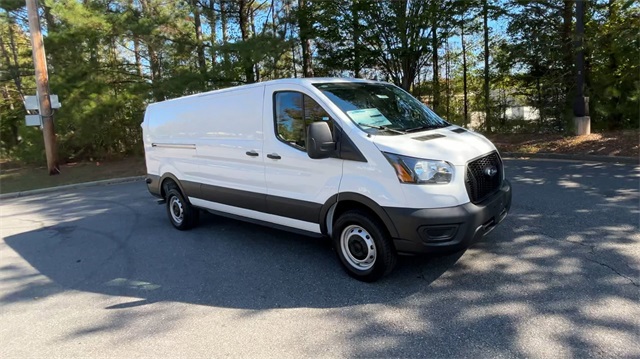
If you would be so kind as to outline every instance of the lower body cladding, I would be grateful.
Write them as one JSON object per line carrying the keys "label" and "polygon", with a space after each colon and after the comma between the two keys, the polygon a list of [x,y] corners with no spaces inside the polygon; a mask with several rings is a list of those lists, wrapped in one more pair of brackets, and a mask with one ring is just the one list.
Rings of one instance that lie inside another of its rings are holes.
{"label": "lower body cladding", "polygon": [[510,183],[506,180],[495,194],[478,204],[469,203],[454,207],[431,209],[384,208],[396,228],[398,235],[394,240],[394,245],[398,253],[407,254],[448,253],[464,250],[481,238],[491,232],[507,215],[511,207],[512,193]]}
{"label": "lower body cladding", "polygon": [[[502,185],[492,196],[478,204],[469,203],[453,207],[428,209],[381,207],[371,200],[342,194],[335,196],[324,204],[320,204],[262,195],[265,198],[257,198],[255,193],[227,189],[190,182],[182,181],[173,178],[179,185],[181,190],[195,206],[240,219],[246,218],[258,223],[284,229],[292,229],[296,232],[311,235],[329,235],[325,220],[330,208],[340,200],[348,200],[357,201],[370,208],[380,219],[391,235],[395,249],[400,254],[450,253],[465,249],[490,232],[504,219],[510,209],[512,196],[510,184],[506,179]],[[147,179],[148,190],[155,196],[161,197],[161,177],[148,174]]]}

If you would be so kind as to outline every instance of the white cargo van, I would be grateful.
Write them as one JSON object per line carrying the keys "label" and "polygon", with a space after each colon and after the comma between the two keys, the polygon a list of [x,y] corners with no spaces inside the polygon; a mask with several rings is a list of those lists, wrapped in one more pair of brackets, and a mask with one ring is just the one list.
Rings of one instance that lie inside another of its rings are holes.
{"label": "white cargo van", "polygon": [[351,276],[364,281],[375,281],[393,269],[397,255],[459,251],[488,233],[507,216],[511,203],[511,185],[506,179],[501,158],[493,144],[481,135],[448,123],[405,91],[389,83],[353,79],[309,78],[277,80],[204,93],[148,105],[142,125],[146,158],[148,190],[165,204],[169,219],[176,229],[187,230],[196,224],[200,210],[312,235],[331,237],[341,264]]}

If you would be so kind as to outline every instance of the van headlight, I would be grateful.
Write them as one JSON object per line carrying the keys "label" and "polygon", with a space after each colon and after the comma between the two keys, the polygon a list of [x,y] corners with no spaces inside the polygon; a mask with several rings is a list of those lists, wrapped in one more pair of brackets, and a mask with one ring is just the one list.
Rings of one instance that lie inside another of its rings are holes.
{"label": "van headlight", "polygon": [[450,183],[454,172],[454,168],[449,162],[436,160],[415,158],[393,154],[383,152],[384,155],[394,168],[397,174],[399,180],[403,183],[428,184],[445,184]]}

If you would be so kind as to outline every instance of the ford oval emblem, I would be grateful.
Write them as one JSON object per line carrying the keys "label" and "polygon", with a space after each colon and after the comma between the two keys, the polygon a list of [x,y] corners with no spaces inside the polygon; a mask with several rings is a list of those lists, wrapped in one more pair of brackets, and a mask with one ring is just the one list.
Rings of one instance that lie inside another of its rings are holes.
{"label": "ford oval emblem", "polygon": [[498,173],[498,169],[494,166],[486,166],[484,170],[485,175],[490,176],[488,177],[492,177],[494,176]]}

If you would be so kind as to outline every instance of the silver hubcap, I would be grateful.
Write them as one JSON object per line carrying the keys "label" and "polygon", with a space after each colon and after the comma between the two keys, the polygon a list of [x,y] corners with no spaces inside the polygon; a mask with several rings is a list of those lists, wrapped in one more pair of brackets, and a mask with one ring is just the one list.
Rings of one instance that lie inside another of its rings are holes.
{"label": "silver hubcap", "polygon": [[177,225],[181,224],[184,218],[184,213],[183,206],[179,198],[175,196],[173,196],[170,200],[169,207],[170,211],[169,211],[173,220]]}
{"label": "silver hubcap", "polygon": [[356,225],[348,225],[342,232],[340,242],[342,253],[349,264],[356,269],[361,270],[367,270],[373,267],[376,259],[376,247],[372,237],[363,227]]}

